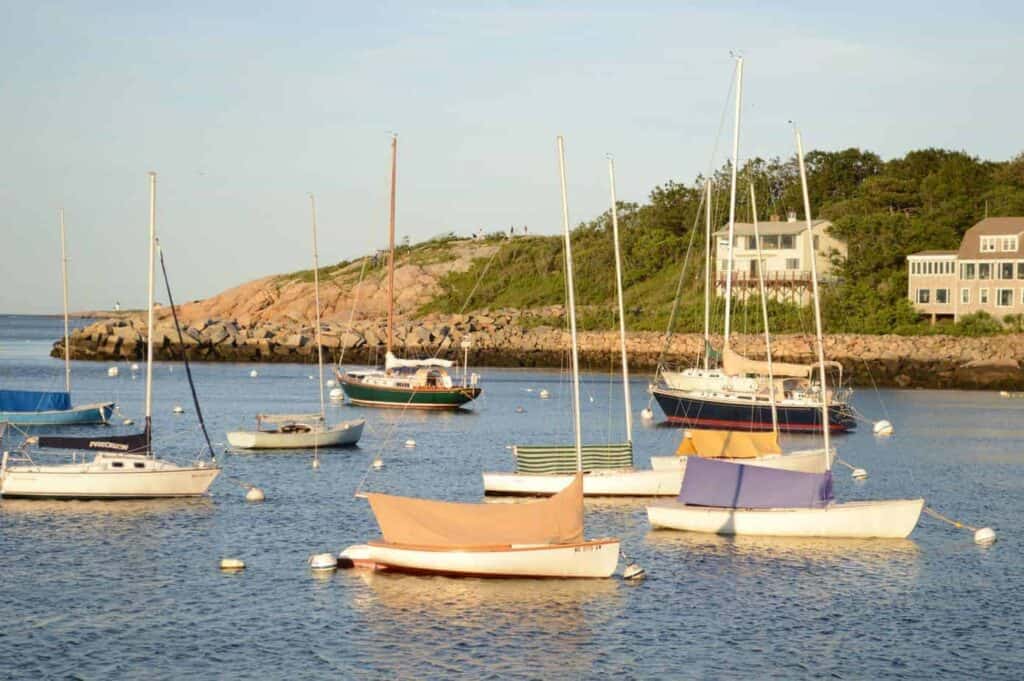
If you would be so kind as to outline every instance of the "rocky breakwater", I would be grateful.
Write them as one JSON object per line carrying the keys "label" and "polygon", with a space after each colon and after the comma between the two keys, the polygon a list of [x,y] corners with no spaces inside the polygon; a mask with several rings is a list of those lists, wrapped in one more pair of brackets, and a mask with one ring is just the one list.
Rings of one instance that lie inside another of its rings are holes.
{"label": "rocky breakwater", "polygon": [[[950,388],[978,388],[1024,390],[1024,334],[985,337],[833,335],[826,338],[826,357],[841,363],[854,384],[905,387]],[[472,366],[565,367],[569,336],[562,326],[556,326],[560,308],[524,313],[513,310],[487,311],[462,315],[435,315],[398,321],[395,331],[395,353],[408,357],[438,356],[462,361],[464,341],[469,345],[469,361]],[[168,314],[154,324],[155,357],[164,360],[180,360],[184,350],[192,360],[206,361],[313,362],[317,354],[313,326],[296,322],[254,321],[248,324],[212,319],[189,322],[182,330],[181,341]],[[71,333],[72,356],[77,359],[138,361],[144,358],[146,329],[143,317],[103,320]],[[350,327],[338,321],[323,322],[322,333],[326,362],[342,360],[347,364],[379,364],[383,359],[386,329],[383,319],[358,320]],[[618,337],[614,331],[588,331],[580,334],[581,364],[591,370],[610,371],[618,366]],[[631,367],[637,370],[654,369],[664,346],[664,334],[652,332],[633,332],[628,340]],[[807,363],[815,360],[813,338],[805,335],[781,335],[773,338],[773,354],[777,361]],[[671,339],[665,361],[684,367],[696,360],[704,339],[695,334],[677,334]],[[763,358],[763,341],[759,335],[736,335],[732,347],[750,358]],[[51,354],[63,357],[63,340],[58,340]],[[713,339],[718,348],[722,339]]]}

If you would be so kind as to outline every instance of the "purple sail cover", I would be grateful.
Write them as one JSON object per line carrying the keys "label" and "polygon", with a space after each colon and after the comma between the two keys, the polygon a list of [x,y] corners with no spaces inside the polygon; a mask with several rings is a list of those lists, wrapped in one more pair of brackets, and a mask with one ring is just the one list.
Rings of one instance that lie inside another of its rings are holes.
{"label": "purple sail cover", "polygon": [[823,508],[833,499],[832,480],[830,471],[819,474],[782,470],[690,456],[688,457],[679,500],[683,503],[691,505],[731,508]]}

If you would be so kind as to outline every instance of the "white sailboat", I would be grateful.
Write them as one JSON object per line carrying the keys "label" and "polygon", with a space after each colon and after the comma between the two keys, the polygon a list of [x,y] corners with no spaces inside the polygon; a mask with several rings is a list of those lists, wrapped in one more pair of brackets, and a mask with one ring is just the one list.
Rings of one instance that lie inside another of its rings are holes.
{"label": "white sailboat", "polygon": [[[775,373],[781,380],[766,380],[765,362],[754,362],[738,354],[730,347],[733,274],[736,218],[736,199],[743,78],[743,61],[741,57],[736,60],[736,92],[731,165],[727,258],[725,292],[724,339],[719,369],[710,366],[710,356],[717,353],[712,349],[710,336],[711,244],[710,213],[710,179],[707,186],[707,216],[705,248],[705,308],[703,366],[676,371],[659,365],[656,382],[649,389],[669,422],[687,427],[744,429],[749,430],[782,430],[796,432],[816,432],[822,429],[818,405],[823,384],[813,382],[814,366],[798,364],[780,364]],[[834,389],[824,393],[829,404],[827,426],[836,432],[855,428],[856,423],[848,406],[849,391]],[[842,366],[831,362],[828,366],[839,373],[838,385],[842,384]],[[769,395],[780,394],[776,404],[769,405]]]}
{"label": "white sailboat", "polygon": [[260,414],[256,416],[257,426],[255,430],[231,431],[227,433],[228,442],[233,448],[258,450],[273,449],[293,449],[326,448],[356,445],[361,436],[365,425],[365,419],[361,418],[342,421],[332,426],[327,426],[324,398],[323,356],[321,330],[319,288],[319,274],[316,208],[315,197],[311,194],[314,289],[315,295],[315,334],[318,364],[320,411],[315,414]]}
{"label": "white sailboat", "polygon": [[[652,527],[720,534],[816,537],[833,538],[906,538],[916,525],[924,505],[924,499],[854,501],[835,503],[832,492],[830,433],[826,427],[822,431],[824,439],[823,460],[826,471],[822,474],[796,473],[700,459],[690,462],[691,469],[684,480],[679,500],[654,504],[647,507],[648,518]],[[826,386],[819,289],[815,261],[811,257],[813,297],[819,377],[822,387]],[[796,142],[807,228],[810,236],[812,223],[801,136],[796,131]],[[825,419],[829,407],[823,390],[820,405]]]}
{"label": "white sailboat", "polygon": [[569,485],[551,498],[517,504],[462,504],[376,494],[366,494],[383,535],[383,541],[349,547],[340,553],[340,564],[383,570],[484,577],[605,578],[611,576],[618,564],[619,540],[612,539],[584,540],[582,452],[578,360],[572,257],[566,191],[563,142],[560,136],[558,140],[572,357],[574,430],[577,470]]}
{"label": "white sailboat", "polygon": [[[584,448],[584,456],[589,465],[584,466],[583,491],[584,496],[673,496],[678,495],[683,476],[683,468],[666,466],[656,470],[637,469],[633,467],[633,444],[631,402],[622,284],[622,272],[615,186],[614,159],[608,158],[610,185],[611,214],[614,249],[626,439],[626,443],[619,445],[589,445]],[[512,449],[519,468],[519,472],[483,472],[484,494],[516,496],[544,496],[554,494],[571,483],[576,474],[567,472],[525,472],[531,469],[558,469],[570,452],[569,447],[531,447],[517,446]]]}
{"label": "white sailboat", "polygon": [[[190,466],[182,466],[156,457],[152,447],[152,377],[153,335],[147,332],[147,353],[144,432],[135,434],[94,437],[32,437],[21,450],[12,454],[4,453],[0,468],[0,493],[3,497],[101,499],[185,497],[205,494],[221,469],[216,465],[200,461]],[[154,329],[154,299],[156,174],[151,172],[149,176],[150,200],[148,292],[148,330]],[[72,462],[52,465],[37,464],[26,449],[31,443],[43,448],[74,450]],[[85,452],[96,452],[91,461]]]}

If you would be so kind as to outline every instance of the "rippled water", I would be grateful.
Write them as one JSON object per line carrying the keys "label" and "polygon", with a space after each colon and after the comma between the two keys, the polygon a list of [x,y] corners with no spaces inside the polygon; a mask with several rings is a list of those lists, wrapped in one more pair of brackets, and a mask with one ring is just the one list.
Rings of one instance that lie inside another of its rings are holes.
{"label": "rippled water", "polygon": [[[866,428],[837,440],[843,458],[870,471],[870,479],[858,484],[837,468],[836,493],[843,498],[922,496],[947,516],[996,528],[1001,540],[991,547],[975,546],[970,535],[925,517],[908,541],[809,541],[714,537],[648,530],[642,501],[587,501],[587,536],[615,535],[648,572],[646,581],[500,581],[372,575],[349,570],[318,578],[305,567],[308,554],[370,539],[377,531],[366,503],[352,496],[364,474],[369,489],[457,500],[480,500],[482,470],[506,470],[511,464],[507,443],[570,438],[566,386],[557,372],[483,369],[485,396],[470,413],[412,415],[330,406],[331,418],[365,415],[369,424],[359,449],[327,453],[318,472],[306,454],[222,455],[226,470],[207,499],[157,502],[60,502],[0,501],[0,677],[215,677],[500,678],[666,678],[1020,678],[1023,661],[1024,583],[1019,535],[1024,497],[1024,402],[981,392],[883,391],[860,390],[855,403],[867,415],[892,419],[897,437],[877,442]],[[197,365],[194,371],[214,441],[223,449],[225,430],[249,423],[259,409],[316,409],[315,366],[262,365],[259,378],[248,378],[252,365]],[[50,340],[59,334],[59,321],[0,317],[0,387],[61,388],[62,364],[46,357]],[[161,455],[186,462],[201,443],[181,367],[160,363],[155,369],[155,439]],[[143,384],[122,364],[120,378],[106,377],[107,364],[82,362],[73,367],[76,403],[115,397],[126,415],[141,417]],[[584,420],[590,442],[622,438],[620,391],[604,367],[586,376]],[[639,460],[675,447],[677,431],[637,423]],[[265,504],[249,505],[229,476],[258,483],[268,494]],[[241,556],[249,568],[226,575],[215,567],[221,556]],[[635,411],[646,405],[643,376],[634,384]],[[367,475],[368,463],[380,453],[386,466]],[[792,435],[787,443],[809,447],[815,439]],[[539,388],[552,390],[552,400],[539,401]],[[170,414],[175,403],[187,407],[183,417]]]}

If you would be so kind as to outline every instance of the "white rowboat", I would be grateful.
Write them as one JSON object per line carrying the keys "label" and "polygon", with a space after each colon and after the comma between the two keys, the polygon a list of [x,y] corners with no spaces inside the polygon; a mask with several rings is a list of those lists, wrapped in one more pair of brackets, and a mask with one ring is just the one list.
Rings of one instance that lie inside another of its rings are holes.
{"label": "white rowboat", "polygon": [[361,418],[343,422],[330,427],[314,425],[301,429],[291,431],[273,430],[233,431],[227,433],[228,442],[232,447],[240,449],[303,449],[351,446],[357,443],[361,436],[366,420]]}
{"label": "white rowboat", "polygon": [[694,532],[727,535],[846,538],[906,538],[915,527],[924,504],[924,499],[877,500],[836,503],[822,508],[736,509],[716,507],[691,506],[677,502],[660,502],[647,507],[648,518],[652,527]]}
{"label": "white rowboat", "polygon": [[598,539],[575,544],[553,545],[516,545],[500,547],[470,547],[463,549],[421,547],[379,543],[350,546],[339,554],[339,562],[344,566],[401,572],[424,573],[458,576],[498,577],[571,578],[607,578],[613,574],[618,562],[620,541],[613,539]]}

